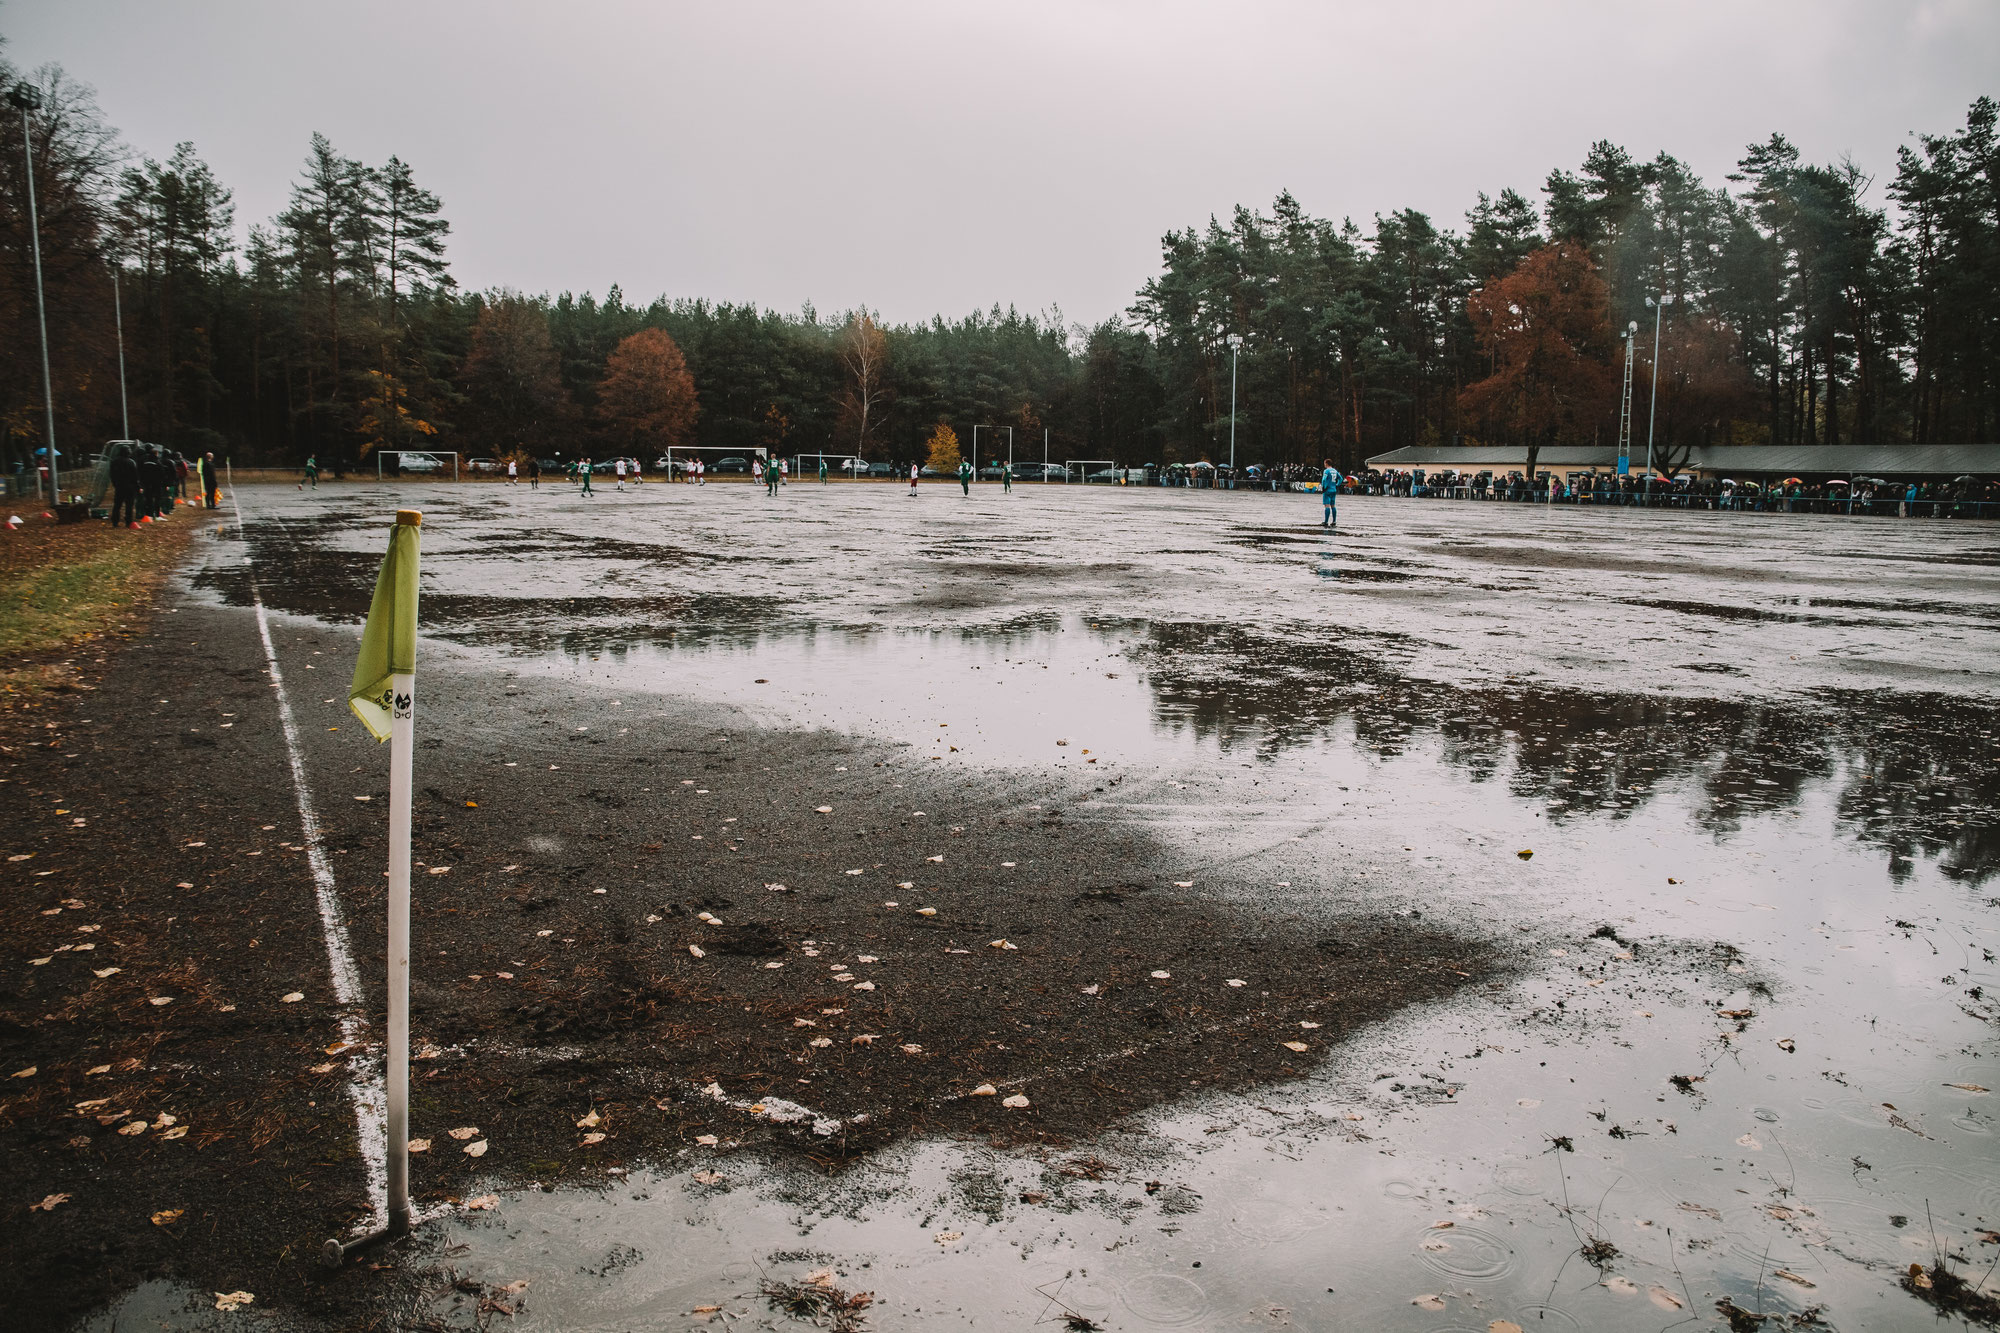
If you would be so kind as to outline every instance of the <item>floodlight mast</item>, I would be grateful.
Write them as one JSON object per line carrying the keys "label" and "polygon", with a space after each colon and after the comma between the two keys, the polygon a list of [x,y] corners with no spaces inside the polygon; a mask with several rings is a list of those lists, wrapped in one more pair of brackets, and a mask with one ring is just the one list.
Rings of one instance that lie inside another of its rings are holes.
{"label": "floodlight mast", "polygon": [[[51,499],[57,498],[59,486],[59,457],[56,447],[46,316],[39,238],[39,228],[32,159],[30,112],[40,108],[42,101],[39,89],[24,80],[18,82],[7,94],[7,101],[21,112],[23,128],[23,144],[35,277],[45,405],[45,424],[49,473],[49,492]],[[41,492],[40,474],[37,468],[37,493]]]}
{"label": "floodlight mast", "polygon": [[1656,299],[1650,296],[1646,298],[1646,305],[1654,309],[1656,314],[1654,354],[1653,358],[1649,406],[1647,473],[1645,491],[1648,502],[1650,498],[1650,486],[1654,463],[1654,433],[1656,417],[1662,307],[1672,298],[1663,295]]}
{"label": "floodlight mast", "polygon": [[1236,424],[1237,404],[1237,363],[1243,341],[1241,334],[1230,334],[1226,341],[1232,352],[1231,406],[1230,431],[1230,466],[1233,473],[1235,466]]}

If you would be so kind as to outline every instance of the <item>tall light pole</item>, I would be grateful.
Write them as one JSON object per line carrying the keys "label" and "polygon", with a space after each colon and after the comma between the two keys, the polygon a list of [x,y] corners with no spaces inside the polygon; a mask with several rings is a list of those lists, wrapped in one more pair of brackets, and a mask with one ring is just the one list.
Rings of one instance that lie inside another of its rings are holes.
{"label": "tall light pole", "polygon": [[114,287],[114,311],[116,323],[120,381],[122,438],[130,441],[129,409],[126,385],[126,372],[122,338],[122,299],[120,293],[120,265],[114,260],[110,264]]}
{"label": "tall light pole", "polygon": [[1656,314],[1654,351],[1649,399],[1647,474],[1645,492],[1648,505],[1650,500],[1650,486],[1653,469],[1654,447],[1654,430],[1656,418],[1661,320],[1664,305],[1671,299],[1663,295],[1657,299],[1650,296],[1646,298],[1646,305],[1654,309]]}
{"label": "tall light pole", "polygon": [[[21,111],[33,257],[35,269],[38,316],[41,340],[42,376],[44,383],[46,441],[50,475],[49,488],[52,499],[59,488],[58,458],[55,438],[52,391],[39,241],[39,226],[32,165],[30,112],[41,107],[40,91],[25,81],[20,81],[8,92],[8,102]],[[37,494],[41,493],[40,475],[37,469]]]}
{"label": "tall light pole", "polygon": [[1236,436],[1237,392],[1237,363],[1243,341],[1241,334],[1232,334],[1226,339],[1232,353],[1231,406],[1229,463],[1233,477],[1235,465],[1234,461]]}
{"label": "tall light pole", "polygon": [[1634,337],[1638,328],[1637,321],[1631,321],[1625,334],[1626,352],[1619,423],[1617,475],[1622,479],[1629,475],[1630,432],[1630,420],[1635,342]]}

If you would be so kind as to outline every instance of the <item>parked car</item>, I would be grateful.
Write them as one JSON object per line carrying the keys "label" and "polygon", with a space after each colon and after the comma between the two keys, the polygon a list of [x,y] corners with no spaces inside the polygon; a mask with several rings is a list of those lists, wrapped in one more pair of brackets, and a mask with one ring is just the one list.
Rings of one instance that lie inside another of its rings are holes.
{"label": "parked car", "polygon": [[446,463],[430,453],[415,451],[401,451],[397,458],[399,470],[408,473],[432,474],[445,472],[449,469]]}
{"label": "parked car", "polygon": [[498,460],[488,457],[478,457],[466,461],[465,468],[467,472],[482,474],[497,474],[504,471],[504,465]]}
{"label": "parked car", "polygon": [[729,456],[720,459],[708,467],[709,472],[720,474],[727,473],[747,474],[750,469],[748,458],[740,456]]}
{"label": "parked car", "polygon": [[907,475],[907,466],[889,462],[875,462],[867,465],[866,472],[869,477],[890,478]]}

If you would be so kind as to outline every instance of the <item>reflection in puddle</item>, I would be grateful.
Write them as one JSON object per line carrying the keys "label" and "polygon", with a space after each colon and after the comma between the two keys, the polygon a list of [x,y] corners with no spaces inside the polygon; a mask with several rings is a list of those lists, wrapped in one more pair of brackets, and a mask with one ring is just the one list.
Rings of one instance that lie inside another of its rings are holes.
{"label": "reflection in puddle", "polygon": [[[886,554],[821,566],[717,567],[620,548],[537,571],[532,588],[496,587],[492,570],[538,554],[448,546],[425,604],[440,637],[590,691],[701,700],[774,727],[823,726],[902,741],[944,769],[1041,768],[1074,785],[1074,828],[1136,820],[1187,845],[1204,889],[1302,916],[1327,906],[1296,884],[1332,885],[1348,901],[1485,931],[1519,969],[1515,981],[1380,1025],[1305,1080],[1156,1112],[1084,1143],[1004,1152],[965,1142],[905,1143],[829,1177],[747,1150],[701,1149],[621,1178],[596,1165],[552,1164],[549,1193],[523,1189],[422,1239],[428,1259],[480,1284],[531,1283],[515,1329],[681,1327],[692,1311],[772,1319],[757,1287],[829,1269],[842,1290],[874,1292],[873,1328],[1029,1326],[1064,1310],[1119,1328],[1639,1329],[1738,1310],[1763,1327],[1916,1327],[1930,1315],[1894,1281],[1941,1248],[1976,1279],[2000,1248],[2000,1161],[1992,1150],[1996,996],[1994,704],[1941,692],[1981,651],[1964,625],[1886,649],[1809,604],[1712,625],[1720,597],[1661,599],[1663,560],[1589,514],[1531,548],[1493,546],[1522,534],[1386,529],[1422,507],[1359,506],[1450,589],[1360,582],[1355,569],[1398,567],[1307,533],[1179,528],[1141,555],[1042,559],[1019,534],[928,531]],[[1929,692],[1842,687],[1838,673],[1772,679],[1759,673],[1810,655],[1868,658]],[[1124,570],[1180,556],[1205,556],[1227,572],[1133,586]],[[1478,564],[1515,564],[1538,588],[1486,596],[1464,576]],[[1963,602],[1942,582],[1901,605],[1848,596],[1846,609],[1888,613]],[[276,603],[313,614],[349,614],[315,599],[316,555]],[[1833,570],[1803,524],[1773,533],[1793,561]],[[1570,654],[1602,689],[1524,678]],[[950,563],[970,584],[897,563],[904,549]],[[1761,697],[1675,698],[1667,689],[1741,684]],[[1943,553],[1963,580],[1985,552]],[[1916,550],[1855,553],[1854,561],[1926,559]],[[1507,634],[1531,638],[1542,656],[1508,656]],[[1696,645],[1746,635],[1716,662]],[[1468,663],[1447,683],[1434,666],[1454,654]]]}

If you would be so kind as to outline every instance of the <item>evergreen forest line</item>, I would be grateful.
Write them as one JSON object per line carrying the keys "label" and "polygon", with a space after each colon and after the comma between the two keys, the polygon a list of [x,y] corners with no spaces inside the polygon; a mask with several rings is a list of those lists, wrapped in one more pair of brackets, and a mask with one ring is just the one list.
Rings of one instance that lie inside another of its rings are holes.
{"label": "evergreen forest line", "polygon": [[[164,161],[130,156],[86,89],[50,65],[27,76],[43,97],[30,122],[59,448],[73,458],[122,435],[112,279],[117,272],[132,436],[237,460],[353,468],[376,449],[449,448],[469,454],[655,454],[670,443],[917,459],[938,427],[1013,426],[1019,456],[1086,457],[1129,463],[1227,458],[1233,338],[1241,338],[1235,427],[1239,462],[1359,461],[1399,445],[1610,443],[1615,437],[1624,330],[1634,320],[1641,392],[1651,373],[1655,295],[1662,304],[1658,428],[1662,455],[1722,443],[1866,444],[1992,442],[2000,418],[2000,152],[1993,99],[1974,101],[1961,127],[1915,138],[1880,185],[1854,163],[1811,164],[1781,135],[1751,145],[1725,182],[1712,186],[1666,154],[1644,162],[1605,141],[1528,193],[1480,193],[1458,230],[1411,209],[1376,215],[1368,226],[1310,217],[1291,196],[1164,236],[1161,267],[1121,315],[1087,327],[1011,308],[884,326],[868,311],[788,313],[713,300],[461,290],[451,274],[445,206],[401,159],[363,165],[315,133],[284,211],[239,233],[231,191],[185,142]],[[25,466],[45,433],[20,117],[10,111],[0,131],[0,425],[9,469]],[[0,60],[0,87],[24,77]]]}

